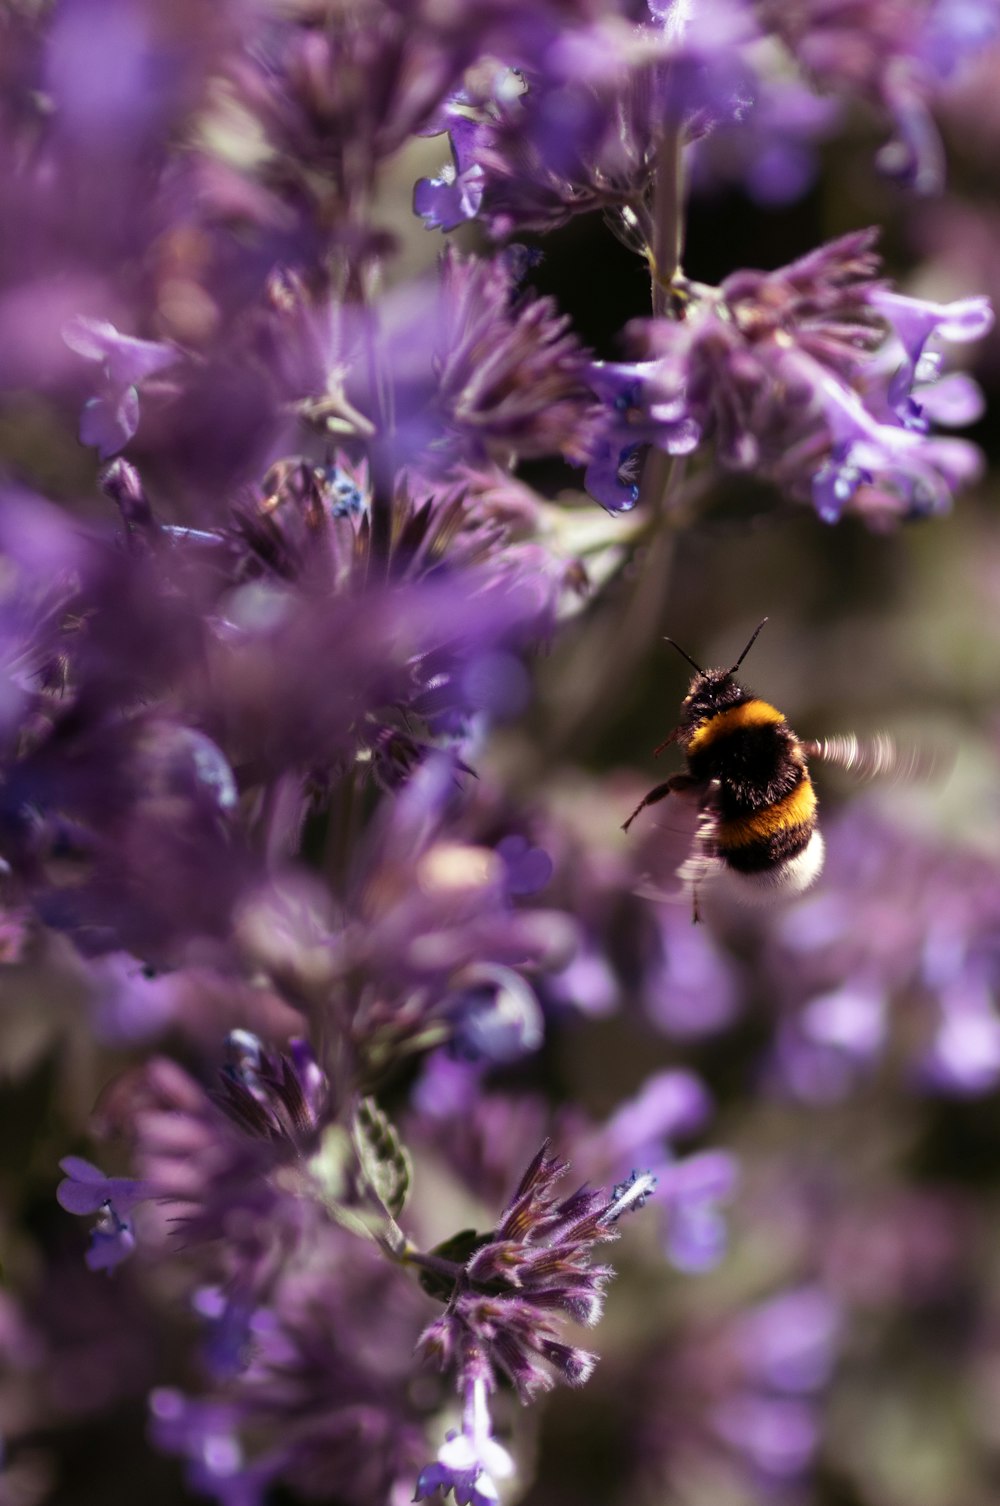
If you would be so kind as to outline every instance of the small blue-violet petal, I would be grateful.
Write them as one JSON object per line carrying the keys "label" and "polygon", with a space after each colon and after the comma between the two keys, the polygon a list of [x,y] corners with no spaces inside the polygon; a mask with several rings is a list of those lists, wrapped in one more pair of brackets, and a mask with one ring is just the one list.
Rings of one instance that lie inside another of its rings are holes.
{"label": "small blue-violet petal", "polygon": [[103,363],[109,379],[115,389],[137,384],[177,363],[180,354],[174,347],[163,343],[147,341],[124,335],[111,322],[79,316],[67,323],[63,331],[63,339],[70,348],[86,359]]}
{"label": "small blue-violet petal", "polygon": [[82,444],[97,449],[101,459],[108,459],[122,449],[134,435],[138,427],[139,413],[138,391],[133,385],[122,390],[87,400],[82,411],[79,428],[79,439]]}
{"label": "small blue-violet petal", "polygon": [[626,448],[604,442],[585,470],[584,486],[591,497],[613,514],[629,511],[636,505],[639,495],[639,487],[636,478],[640,446],[632,445]]}

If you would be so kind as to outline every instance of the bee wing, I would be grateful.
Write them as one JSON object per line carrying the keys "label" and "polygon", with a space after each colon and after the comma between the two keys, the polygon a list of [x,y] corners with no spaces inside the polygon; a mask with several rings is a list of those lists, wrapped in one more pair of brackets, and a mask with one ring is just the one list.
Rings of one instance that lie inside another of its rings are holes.
{"label": "bee wing", "polygon": [[939,745],[919,744],[899,746],[891,735],[885,732],[878,732],[866,739],[853,734],[803,742],[802,746],[807,756],[840,766],[860,780],[885,779],[895,783],[911,783],[946,778],[954,762],[954,752]]}
{"label": "bee wing", "polygon": [[644,875],[633,891],[636,895],[658,903],[685,901],[692,905],[692,919],[700,920],[699,891],[721,870],[717,853],[718,805],[718,780],[700,783],[691,790],[679,792],[688,800],[697,801],[695,821],[686,858],[673,870],[680,881],[680,888],[668,889],[650,875]]}
{"label": "bee wing", "polygon": [[718,809],[719,780],[712,780],[700,809],[691,849],[686,859],[677,869],[677,875],[683,886],[683,892],[690,899],[692,906],[692,919],[697,923],[700,919],[699,895],[701,890],[719,871],[717,835],[719,822]]}

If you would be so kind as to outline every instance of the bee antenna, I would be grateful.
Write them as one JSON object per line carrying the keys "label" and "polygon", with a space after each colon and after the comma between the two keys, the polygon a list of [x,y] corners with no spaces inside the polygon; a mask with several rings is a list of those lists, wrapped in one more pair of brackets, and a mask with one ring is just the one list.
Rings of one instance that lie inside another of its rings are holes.
{"label": "bee antenna", "polygon": [[758,625],[739,657],[728,673],[731,675],[736,673],[743,661],[746,657],[763,627],[769,619],[766,616]]}
{"label": "bee antenna", "polygon": [[701,667],[697,664],[685,650],[670,637],[665,637],[664,641],[673,646],[684,659],[700,674],[704,672]]}

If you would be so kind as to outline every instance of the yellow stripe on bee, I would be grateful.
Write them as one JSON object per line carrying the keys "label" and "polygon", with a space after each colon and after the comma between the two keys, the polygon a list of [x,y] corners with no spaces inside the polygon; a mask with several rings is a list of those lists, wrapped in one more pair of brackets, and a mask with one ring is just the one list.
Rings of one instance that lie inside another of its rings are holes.
{"label": "yellow stripe on bee", "polygon": [[817,804],[814,790],[809,778],[806,774],[796,788],[780,800],[752,815],[720,823],[717,833],[718,846],[722,851],[746,846],[765,840],[787,829],[808,823],[815,815]]}
{"label": "yellow stripe on bee", "polygon": [[785,719],[782,713],[765,701],[755,698],[739,705],[717,713],[701,722],[689,739],[686,750],[690,754],[700,751],[716,740],[742,728],[783,723]]}

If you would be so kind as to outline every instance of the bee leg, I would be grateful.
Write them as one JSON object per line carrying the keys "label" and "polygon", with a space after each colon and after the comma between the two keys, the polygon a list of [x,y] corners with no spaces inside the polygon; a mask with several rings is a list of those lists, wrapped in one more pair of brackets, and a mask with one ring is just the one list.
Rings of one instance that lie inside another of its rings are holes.
{"label": "bee leg", "polygon": [[653,750],[653,757],[656,758],[669,746],[676,742],[679,737],[681,728],[677,727]]}
{"label": "bee leg", "polygon": [[621,829],[626,832],[638,814],[646,807],[657,803],[671,794],[684,794],[699,786],[698,782],[685,773],[674,775],[648,792],[623,825]]}
{"label": "bee leg", "polygon": [[642,800],[632,813],[622,825],[622,830],[627,832],[631,824],[642,810],[648,806],[652,805],[667,797],[672,792],[673,780],[671,779],[656,786],[645,795]]}

